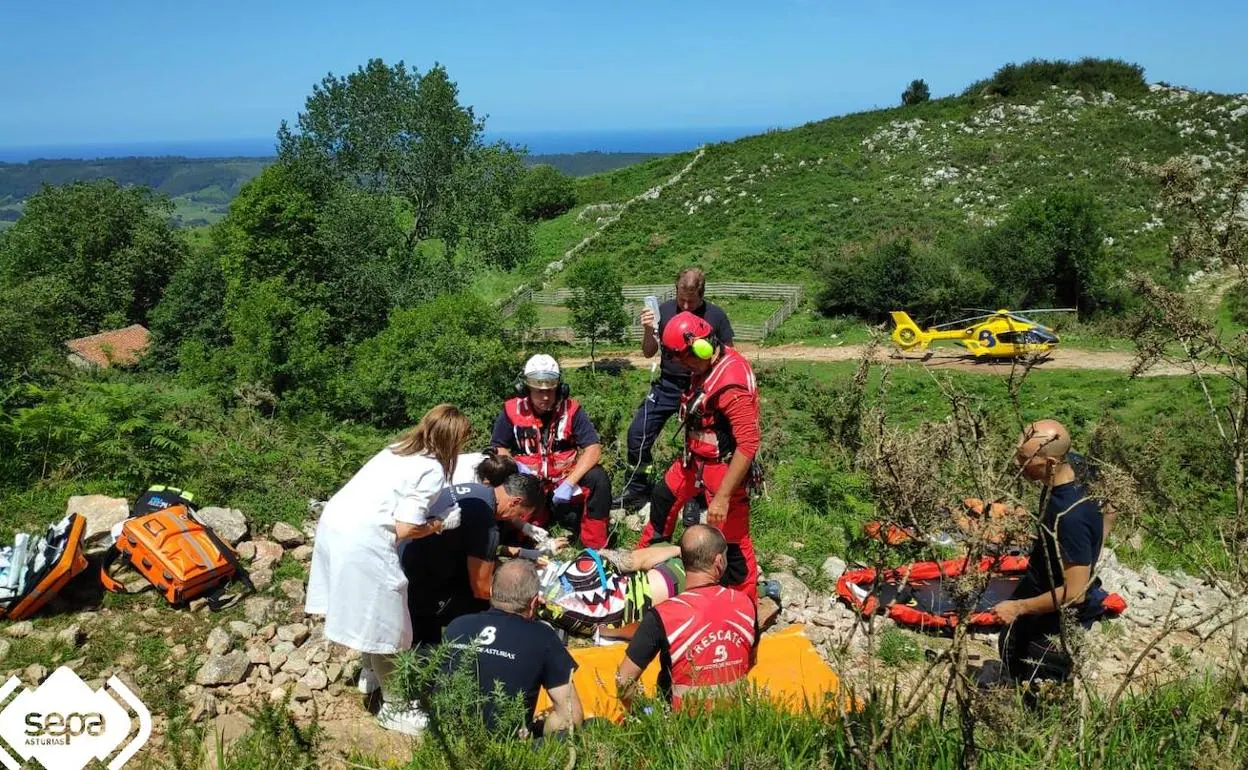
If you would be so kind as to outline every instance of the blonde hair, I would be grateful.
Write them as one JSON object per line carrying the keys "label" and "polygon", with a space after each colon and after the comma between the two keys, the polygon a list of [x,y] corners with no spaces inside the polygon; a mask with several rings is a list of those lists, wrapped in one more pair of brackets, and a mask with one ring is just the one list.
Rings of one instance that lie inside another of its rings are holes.
{"label": "blonde hair", "polygon": [[390,447],[395,454],[402,456],[424,453],[438,460],[448,479],[453,475],[457,457],[471,434],[471,425],[467,417],[453,405],[444,403],[432,408],[425,413],[418,424],[404,433]]}

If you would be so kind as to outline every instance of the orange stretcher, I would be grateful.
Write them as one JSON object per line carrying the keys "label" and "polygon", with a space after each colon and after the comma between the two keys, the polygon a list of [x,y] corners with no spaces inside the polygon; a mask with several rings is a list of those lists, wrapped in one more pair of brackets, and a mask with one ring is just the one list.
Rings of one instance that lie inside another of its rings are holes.
{"label": "orange stretcher", "polygon": [[[748,681],[773,702],[791,712],[820,711],[830,705],[837,708],[835,697],[840,691],[840,680],[803,632],[803,626],[796,625],[762,637],[758,650],[756,665],[749,672]],[[599,717],[618,722],[625,715],[616,694],[615,675],[626,649],[626,643],[606,646],[571,649],[571,653],[578,666],[573,678],[586,718]],[[655,696],[659,663],[657,659],[642,673],[641,682],[647,695]],[[540,714],[553,706],[544,689],[539,696],[536,713]]]}

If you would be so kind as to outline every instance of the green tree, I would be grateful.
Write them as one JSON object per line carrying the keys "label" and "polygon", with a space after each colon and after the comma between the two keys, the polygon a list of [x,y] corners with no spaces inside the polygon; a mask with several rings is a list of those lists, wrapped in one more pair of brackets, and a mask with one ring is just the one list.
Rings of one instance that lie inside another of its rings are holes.
{"label": "green tree", "polygon": [[552,166],[543,164],[534,167],[526,173],[516,192],[516,207],[521,216],[530,221],[550,219],[560,215],[571,209],[576,203],[576,193],[572,179]]}
{"label": "green tree", "polygon": [[930,91],[928,86],[924,80],[915,78],[903,92],[901,98],[901,102],[903,106],[908,106],[922,103],[930,100]]}
{"label": "green tree", "polygon": [[885,320],[891,310],[905,310],[919,319],[945,315],[950,307],[962,307],[976,304],[987,289],[981,276],[953,260],[907,238],[882,242],[851,259],[844,255],[826,261],[821,267],[824,286],[816,301],[820,311],[828,315],[851,314],[874,320]]}
{"label": "green tree", "polygon": [[446,294],[418,307],[394,312],[382,333],[358,346],[350,386],[356,408],[363,417],[393,428],[417,420],[427,409],[441,402],[450,402],[465,410],[482,429],[496,414],[501,399],[519,370],[519,358],[504,340],[502,321],[495,309],[475,296],[464,294]]}
{"label": "green tree", "polygon": [[[401,62],[391,66],[376,58],[346,77],[327,75],[309,96],[293,130],[284,122],[279,131],[279,160],[303,166],[318,175],[352,180],[356,185],[398,197],[405,202],[410,223],[406,237],[408,248],[429,237],[442,237],[452,249],[460,236],[459,219],[453,212],[463,199],[466,178],[496,178],[486,172],[491,168],[514,163],[514,152],[500,143],[488,154],[482,140],[484,122],[476,117],[472,108],[459,104],[457,87],[440,64],[423,75]],[[470,190],[479,192],[481,185],[466,185]]]}
{"label": "green tree", "polygon": [[596,365],[594,358],[596,345],[600,340],[623,340],[630,320],[624,309],[622,282],[614,262],[606,256],[585,257],[574,263],[568,270],[568,284],[574,293],[568,303],[571,326],[578,337],[590,339],[591,368]]}
{"label": "green tree", "polygon": [[522,349],[527,353],[530,342],[535,336],[539,320],[536,304],[530,300],[526,300],[518,304],[509,321],[510,330],[520,343]]}
{"label": "green tree", "polygon": [[307,306],[298,301],[288,283],[280,278],[272,278],[247,286],[236,298],[225,319],[232,346],[217,355],[221,370],[230,374],[230,384],[268,393],[284,401],[297,411],[332,407],[334,400],[334,385],[347,352],[330,344],[331,317],[322,309]]}
{"label": "green tree", "polygon": [[56,340],[97,332],[107,327],[148,322],[148,315],[157,304],[170,277],[186,256],[186,246],[167,221],[172,208],[168,200],[142,188],[122,187],[110,180],[45,187],[27,201],[24,214],[0,242],[0,283],[13,287],[34,279],[43,279],[41,317],[53,326],[44,331]]}
{"label": "green tree", "polygon": [[1109,293],[1108,258],[1100,208],[1090,191],[1080,188],[1052,191],[1044,197],[1030,197],[1018,202],[1005,221],[963,246],[963,258],[966,264],[978,264],[994,285],[992,299],[1000,306],[1016,308],[1059,305],[1073,307],[1083,316],[1113,300]]}

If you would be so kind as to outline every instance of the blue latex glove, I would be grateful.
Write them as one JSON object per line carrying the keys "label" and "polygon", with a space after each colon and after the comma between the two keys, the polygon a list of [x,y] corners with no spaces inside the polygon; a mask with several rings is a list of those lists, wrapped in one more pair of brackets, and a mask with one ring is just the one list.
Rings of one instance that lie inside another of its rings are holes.
{"label": "blue latex glove", "polygon": [[579,490],[577,486],[566,480],[557,487],[552,496],[552,501],[557,504],[566,503],[570,502],[573,496],[575,496]]}

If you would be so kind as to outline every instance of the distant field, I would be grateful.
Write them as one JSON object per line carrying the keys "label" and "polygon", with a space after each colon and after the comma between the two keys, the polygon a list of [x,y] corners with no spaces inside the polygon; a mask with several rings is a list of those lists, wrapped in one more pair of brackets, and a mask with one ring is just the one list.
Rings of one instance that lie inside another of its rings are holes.
{"label": "distant field", "polygon": [[[175,215],[184,226],[200,226],[217,222],[228,213],[228,204],[246,182],[253,178],[271,162],[273,158],[215,158],[136,157],[90,160],[38,160],[20,164],[0,163],[0,229],[11,225],[20,209],[20,202],[32,195],[44,184],[64,184],[82,180],[112,179],[123,185],[144,185],[171,197],[175,205]],[[548,164],[572,176],[585,176],[614,170],[658,158],[658,153],[579,153],[527,156],[528,165]]]}

